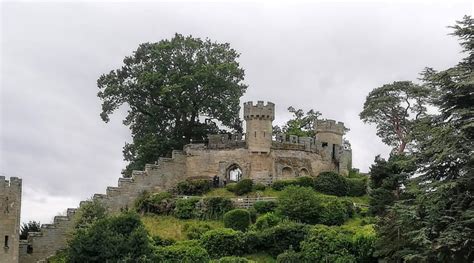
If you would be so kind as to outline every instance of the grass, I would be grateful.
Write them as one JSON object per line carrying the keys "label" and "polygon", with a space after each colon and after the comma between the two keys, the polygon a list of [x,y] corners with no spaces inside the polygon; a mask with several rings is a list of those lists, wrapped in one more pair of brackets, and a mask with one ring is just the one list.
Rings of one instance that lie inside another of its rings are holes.
{"label": "grass", "polygon": [[369,217],[355,217],[346,221],[341,227],[343,229],[349,230],[355,232],[362,232],[368,234],[375,234],[375,231],[373,222],[373,218]]}
{"label": "grass", "polygon": [[142,217],[142,221],[151,236],[159,236],[163,238],[177,240],[175,241],[185,240],[187,239],[185,234],[183,230],[184,225],[188,223],[192,223],[205,222],[210,225],[214,228],[224,227],[223,222],[221,221],[210,220],[202,221],[195,219],[183,220],[170,216],[146,215]]}
{"label": "grass", "polygon": [[250,260],[252,260],[259,263],[275,263],[276,261],[274,258],[269,255],[265,253],[257,253],[253,254],[245,255],[244,257]]}

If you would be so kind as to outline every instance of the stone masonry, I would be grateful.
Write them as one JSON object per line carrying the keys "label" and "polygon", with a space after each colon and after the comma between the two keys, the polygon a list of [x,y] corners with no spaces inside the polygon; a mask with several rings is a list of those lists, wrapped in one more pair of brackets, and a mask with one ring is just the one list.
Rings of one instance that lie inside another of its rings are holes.
{"label": "stone masonry", "polygon": [[[334,171],[346,176],[351,168],[351,149],[343,144],[344,124],[330,120],[318,120],[315,126],[315,138],[291,136],[284,134],[272,135],[272,121],[274,120],[275,104],[260,101],[255,104],[251,102],[244,103],[244,119],[246,123],[246,134],[210,134],[206,143],[185,145],[182,151],[174,150],[171,158],[161,158],[154,164],[148,164],[143,171],[134,171],[131,178],[119,178],[117,187],[107,187],[105,194],[94,194],[93,199],[100,200],[110,212],[114,213],[132,207],[136,198],[144,191],[156,192],[168,190],[182,180],[203,179],[211,180],[218,178],[221,185],[246,178],[265,184],[270,184],[274,181],[302,176],[315,176],[324,171]],[[72,232],[75,210],[69,207],[65,216],[56,216],[51,224],[43,224],[39,233],[30,233],[27,240],[19,244],[20,263],[40,262],[52,255],[57,251],[66,247],[67,241]],[[0,196],[2,201],[7,197],[17,200],[18,212],[11,214],[11,218],[0,213],[0,223],[9,222],[5,235],[13,236],[10,251],[18,254],[19,203],[21,190],[21,180],[13,178],[8,189],[15,187],[16,191],[1,191]],[[1,262],[16,262],[13,255],[9,254],[10,259]],[[0,228],[2,236],[4,230]]]}
{"label": "stone masonry", "polygon": [[19,263],[19,235],[20,221],[22,180],[12,176],[8,182],[4,176],[0,176],[0,234],[1,242],[0,253],[0,263]]}

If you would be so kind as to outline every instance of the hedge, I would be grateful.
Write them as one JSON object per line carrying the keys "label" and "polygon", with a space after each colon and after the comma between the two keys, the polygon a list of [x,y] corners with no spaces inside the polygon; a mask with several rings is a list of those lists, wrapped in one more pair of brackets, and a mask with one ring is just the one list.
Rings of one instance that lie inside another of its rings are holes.
{"label": "hedge", "polygon": [[241,195],[243,195],[252,192],[253,186],[253,181],[250,179],[242,179],[241,181],[237,182],[237,183],[234,188],[234,193],[240,196]]}
{"label": "hedge", "polygon": [[219,229],[211,230],[203,234],[200,240],[201,245],[208,251],[209,255],[213,258],[219,258],[227,256],[240,255],[244,253],[246,247],[243,241],[243,233],[232,229],[224,228]]}
{"label": "hedge", "polygon": [[315,190],[325,194],[340,196],[344,196],[348,195],[349,187],[345,177],[333,172],[323,172],[316,177],[314,181],[314,186]]}
{"label": "hedge", "polygon": [[212,185],[210,180],[199,179],[197,180],[189,180],[183,181],[178,183],[174,189],[175,193],[181,195],[201,195],[206,193],[211,190],[212,186]]}
{"label": "hedge", "polygon": [[208,220],[212,219],[214,220],[222,218],[225,213],[233,209],[233,203],[229,198],[225,197],[221,197],[215,196],[217,197],[206,197],[200,200],[196,205],[196,216],[203,220]]}
{"label": "hedge", "polygon": [[152,261],[155,262],[180,263],[182,262],[187,263],[206,263],[210,261],[210,258],[208,253],[204,248],[200,246],[198,242],[183,241],[170,246],[156,248],[155,252],[156,258]]}
{"label": "hedge", "polygon": [[250,212],[244,209],[234,209],[224,214],[224,223],[225,227],[234,229],[235,230],[246,231],[249,226],[251,222]]}
{"label": "hedge", "polygon": [[201,199],[195,198],[188,198],[186,199],[178,199],[176,202],[176,206],[174,212],[174,216],[180,219],[190,219],[196,217],[196,205],[199,201]]}
{"label": "hedge", "polygon": [[277,202],[275,201],[256,201],[253,206],[259,215],[260,214],[264,214],[266,213],[275,211],[275,210],[277,206]]}

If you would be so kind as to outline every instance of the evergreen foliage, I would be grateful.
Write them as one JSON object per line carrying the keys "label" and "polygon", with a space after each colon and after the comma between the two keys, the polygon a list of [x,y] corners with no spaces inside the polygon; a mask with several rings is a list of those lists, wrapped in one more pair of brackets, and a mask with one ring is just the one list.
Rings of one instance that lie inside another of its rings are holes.
{"label": "evergreen foliage", "polygon": [[349,185],[344,177],[334,172],[322,172],[315,178],[314,183],[314,187],[316,190],[325,194],[340,196],[346,196],[349,191]]}
{"label": "evergreen foliage", "polygon": [[246,231],[250,225],[251,223],[251,219],[249,211],[244,209],[234,209],[224,214],[224,223],[225,227],[241,231]]}
{"label": "evergreen foliage", "polygon": [[227,256],[237,255],[241,255],[245,249],[245,245],[243,241],[243,233],[235,230],[226,228],[222,228],[209,231],[203,234],[200,241],[203,247],[208,251],[209,255],[213,258],[219,258]]}

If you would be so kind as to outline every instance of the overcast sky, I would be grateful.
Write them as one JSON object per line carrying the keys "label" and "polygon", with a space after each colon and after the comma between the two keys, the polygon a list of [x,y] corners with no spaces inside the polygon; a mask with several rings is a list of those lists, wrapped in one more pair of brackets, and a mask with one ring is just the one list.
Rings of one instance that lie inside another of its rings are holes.
{"label": "overcast sky", "polygon": [[129,3],[24,3],[2,2],[1,9],[0,175],[22,177],[23,181],[22,221],[37,220],[46,223],[69,207],[77,207],[78,203],[96,193],[105,193],[106,186],[115,186],[125,164],[122,160],[122,147],[130,138],[128,129],[121,124],[122,115],[116,114],[108,125],[100,120],[100,102],[96,96],[97,91],[96,80],[102,74],[121,66],[123,58],[131,54],[142,42],[153,42],[172,37],[175,32],[228,43],[241,54],[240,61],[246,73],[245,82],[250,86],[241,101],[264,100],[276,103],[276,123],[281,123],[290,117],[286,110],[290,105],[307,110],[313,108],[323,113],[323,117],[343,121],[351,129],[347,136],[352,143],[354,166],[366,172],[377,153],[387,157],[389,150],[376,136],[374,127],[362,123],[357,116],[369,91],[384,84],[398,80],[417,80],[418,74],[426,66],[442,69],[452,66],[461,58],[460,49],[455,38],[446,35],[451,31],[447,27],[466,14],[472,14],[472,4],[464,3],[409,4],[357,3],[344,4],[316,3],[283,4],[279,3]]}

